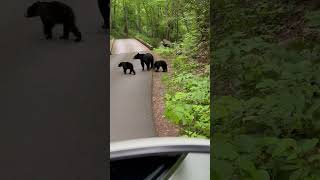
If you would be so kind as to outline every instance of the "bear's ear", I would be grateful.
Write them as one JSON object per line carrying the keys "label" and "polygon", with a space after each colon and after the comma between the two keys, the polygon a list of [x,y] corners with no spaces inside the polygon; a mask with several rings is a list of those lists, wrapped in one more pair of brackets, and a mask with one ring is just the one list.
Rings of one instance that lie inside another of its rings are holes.
{"label": "bear's ear", "polygon": [[34,5],[38,5],[42,3],[40,1],[36,1],[34,4]]}

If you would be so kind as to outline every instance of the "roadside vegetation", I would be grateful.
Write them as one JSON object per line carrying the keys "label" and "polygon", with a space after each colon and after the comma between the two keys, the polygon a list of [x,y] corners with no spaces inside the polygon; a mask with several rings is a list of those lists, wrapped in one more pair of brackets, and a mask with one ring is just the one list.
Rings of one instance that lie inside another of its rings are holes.
{"label": "roadside vegetation", "polygon": [[[209,69],[209,65],[205,63],[198,63],[197,60],[183,53],[180,55],[173,55],[179,48],[175,48],[171,49],[167,48],[160,48],[155,50],[155,51],[163,57],[170,58],[171,68],[171,73],[167,74],[163,76],[163,81],[166,87],[165,104],[165,116],[174,123],[180,126],[182,135],[190,137],[197,137],[210,138],[210,92]],[[182,45],[180,48],[185,48]]]}
{"label": "roadside vegetation", "polygon": [[210,45],[212,58],[211,74],[213,98],[212,113],[212,159],[211,174],[213,179],[218,180],[238,179],[255,180],[320,180],[320,146],[319,142],[320,128],[320,30],[320,6],[319,1],[287,0],[244,0],[215,0],[211,7],[211,18],[212,36]]}
{"label": "roadside vegetation", "polygon": [[112,21],[111,29],[111,33],[115,38],[136,37],[152,45],[155,49],[154,51],[166,60],[169,65],[169,72],[163,75],[163,82],[165,85],[165,116],[173,123],[181,126],[181,135],[192,137],[210,137],[210,103],[209,58],[209,0],[203,0],[198,1],[190,0],[135,0],[131,1],[127,0],[114,0],[112,3],[112,13],[111,17]]}

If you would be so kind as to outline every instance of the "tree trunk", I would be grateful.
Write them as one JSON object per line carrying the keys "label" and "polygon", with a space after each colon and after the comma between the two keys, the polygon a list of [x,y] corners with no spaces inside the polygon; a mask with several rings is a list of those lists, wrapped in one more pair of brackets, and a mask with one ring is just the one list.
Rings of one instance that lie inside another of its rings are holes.
{"label": "tree trunk", "polygon": [[138,32],[141,33],[141,28],[142,30],[141,25],[141,6],[140,1],[138,1],[137,8],[138,15],[137,13],[137,19],[138,23],[137,24],[138,28]]}
{"label": "tree trunk", "polygon": [[116,8],[117,0],[114,0],[112,1],[113,5],[113,15],[111,23],[112,22],[111,24],[113,28],[114,27],[115,27],[116,13]]}
{"label": "tree trunk", "polygon": [[176,19],[176,31],[177,33],[175,41],[176,40],[180,39],[179,38],[179,14],[180,10],[178,6],[175,12],[176,16],[175,15]]}
{"label": "tree trunk", "polygon": [[124,15],[125,16],[124,19],[125,17],[124,21],[125,19],[124,32],[125,36],[128,37],[128,19],[127,15],[128,17],[127,10],[127,6],[125,2],[126,1],[123,1]]}
{"label": "tree trunk", "polygon": [[169,33],[170,35],[170,30],[169,15],[169,0],[166,0],[167,4],[166,11],[167,24],[166,35],[166,39],[170,40]]}

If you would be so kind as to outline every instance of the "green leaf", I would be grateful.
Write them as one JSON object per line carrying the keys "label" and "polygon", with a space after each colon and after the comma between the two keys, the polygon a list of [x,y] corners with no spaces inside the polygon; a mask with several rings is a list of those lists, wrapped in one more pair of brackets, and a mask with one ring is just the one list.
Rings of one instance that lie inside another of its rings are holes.
{"label": "green leaf", "polygon": [[224,160],[213,159],[212,162],[211,160],[213,166],[212,167],[214,180],[229,180],[232,176],[234,171],[234,167],[233,167],[231,162]]}
{"label": "green leaf", "polygon": [[238,153],[235,151],[235,147],[231,144],[227,142],[219,141],[221,142],[216,142],[212,148],[213,150],[213,154],[211,154],[215,157],[222,159],[234,160],[235,159],[238,157]]}
{"label": "green leaf", "polygon": [[303,169],[300,169],[295,171],[290,175],[289,179],[292,180],[303,180],[301,179],[304,172],[303,173]]}
{"label": "green leaf", "polygon": [[314,154],[316,155],[311,155],[308,159],[309,162],[319,161],[320,163],[320,154]]}
{"label": "green leaf", "polygon": [[239,136],[235,138],[235,142],[234,144],[238,147],[240,152],[246,152],[248,153],[253,152],[257,150],[257,148],[255,140],[252,136],[246,135],[239,135]]}
{"label": "green leaf", "polygon": [[275,81],[271,79],[268,79],[264,80],[256,85],[256,88],[259,89],[269,88],[273,88],[277,85]]}
{"label": "green leaf", "polygon": [[313,149],[317,144],[319,141],[318,139],[314,138],[312,139],[303,140],[301,146],[300,146],[302,154],[303,153],[308,152],[312,150],[313,150]]}
{"label": "green leaf", "polygon": [[239,160],[238,158],[239,163],[239,167],[243,170],[250,173],[250,174],[254,172],[256,169],[254,163],[250,160],[243,156],[240,156]]}
{"label": "green leaf", "polygon": [[297,147],[296,141],[295,140],[290,138],[285,138],[287,139],[282,139],[278,145],[277,146],[272,153],[272,155],[273,157],[286,156],[288,151],[287,151],[289,148],[295,150]]}
{"label": "green leaf", "polygon": [[296,170],[300,168],[302,168],[298,165],[284,165],[279,168],[282,170]]}
{"label": "green leaf", "polygon": [[316,11],[312,12],[306,14],[306,19],[308,20],[307,23],[309,27],[316,27],[320,26],[320,11]]}
{"label": "green leaf", "polygon": [[270,180],[270,178],[269,173],[265,170],[258,170],[254,172],[253,175],[253,179],[256,180]]}

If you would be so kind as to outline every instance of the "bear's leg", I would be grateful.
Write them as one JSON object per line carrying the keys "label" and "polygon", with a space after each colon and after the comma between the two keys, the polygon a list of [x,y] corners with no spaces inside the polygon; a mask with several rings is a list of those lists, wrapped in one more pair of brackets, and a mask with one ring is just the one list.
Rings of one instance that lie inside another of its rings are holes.
{"label": "bear's leg", "polygon": [[77,25],[72,25],[71,29],[72,33],[76,36],[75,42],[77,42],[81,41],[82,37],[81,33],[77,27],[75,26]]}
{"label": "bear's leg", "polygon": [[125,75],[127,70],[126,68],[123,68],[124,72]]}
{"label": "bear's leg", "polygon": [[145,62],[141,61],[142,71],[144,70],[144,63]]}
{"label": "bear's leg", "polygon": [[44,24],[44,33],[46,37],[46,39],[52,39],[52,31],[53,25],[49,23],[45,23],[47,24]]}
{"label": "bear's leg", "polygon": [[146,64],[148,72],[150,69],[150,62],[149,62],[147,63]]}
{"label": "bear's leg", "polygon": [[132,70],[133,74],[135,75],[136,74],[133,68]]}
{"label": "bear's leg", "polygon": [[65,40],[69,39],[70,27],[66,24],[64,24],[63,27],[63,35],[59,37],[61,38],[59,39],[67,39]]}
{"label": "bear's leg", "polygon": [[165,66],[167,65],[163,66],[163,72],[167,72],[167,66]]}

